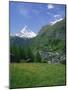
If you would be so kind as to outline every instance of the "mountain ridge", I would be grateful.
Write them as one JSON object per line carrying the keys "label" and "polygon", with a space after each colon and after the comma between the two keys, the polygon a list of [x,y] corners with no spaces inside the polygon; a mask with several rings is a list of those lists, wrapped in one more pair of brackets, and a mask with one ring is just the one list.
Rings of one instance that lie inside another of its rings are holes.
{"label": "mountain ridge", "polygon": [[[66,24],[65,19],[62,20],[53,25],[49,25],[42,27],[37,36],[33,38],[28,38],[24,39],[26,38],[16,37],[18,36],[14,37],[11,37],[10,39],[10,43],[11,47],[15,45],[18,47],[19,46],[24,48],[25,49],[30,47],[34,55],[36,55],[37,51],[38,52],[42,55],[40,56],[45,58],[42,58],[45,60],[49,58],[50,61],[51,58],[48,57],[51,55],[52,59],[53,57],[54,55],[55,59],[54,60],[58,62],[58,58],[60,57],[61,58],[65,58],[66,44],[66,25],[65,27]],[[48,56],[46,59],[45,56],[48,55]],[[57,59],[56,57],[57,55]]]}

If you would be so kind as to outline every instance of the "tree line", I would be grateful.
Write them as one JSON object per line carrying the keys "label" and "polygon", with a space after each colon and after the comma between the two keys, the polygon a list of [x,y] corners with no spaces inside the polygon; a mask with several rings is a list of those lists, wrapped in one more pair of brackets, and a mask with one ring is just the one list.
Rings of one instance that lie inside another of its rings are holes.
{"label": "tree line", "polygon": [[19,63],[20,62],[41,62],[41,57],[39,52],[38,51],[34,54],[32,50],[29,46],[25,47],[24,45],[24,47],[18,46],[11,46],[10,49],[10,61],[11,63],[15,62]]}
{"label": "tree line", "polygon": [[[20,46],[12,45],[14,46],[10,46],[10,63],[16,63],[25,62],[29,63],[30,62],[43,62],[47,63],[47,61],[46,60],[42,60],[42,58],[39,52],[40,51],[35,51],[34,53],[30,46],[25,47],[27,46]],[[63,60],[62,58],[60,61],[61,64],[66,64],[66,59]],[[51,58],[50,59],[51,61]]]}

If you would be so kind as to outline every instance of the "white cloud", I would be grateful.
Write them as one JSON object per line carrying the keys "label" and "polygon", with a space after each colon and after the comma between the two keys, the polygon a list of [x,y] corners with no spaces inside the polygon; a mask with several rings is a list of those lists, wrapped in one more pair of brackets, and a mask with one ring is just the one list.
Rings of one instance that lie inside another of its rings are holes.
{"label": "white cloud", "polygon": [[25,17],[28,18],[32,18],[32,15],[36,15],[36,16],[40,14],[41,12],[35,9],[23,7],[19,9],[20,14]]}
{"label": "white cloud", "polygon": [[48,15],[52,15],[53,17],[54,14],[50,12],[47,12]]}
{"label": "white cloud", "polygon": [[47,9],[53,9],[54,7],[54,5],[50,4],[49,3],[47,7],[49,8]]}
{"label": "white cloud", "polygon": [[22,4],[22,5],[18,7],[19,13],[26,18],[28,18],[28,19],[32,17],[30,15],[31,11],[28,6],[27,8],[25,5],[26,4]]}
{"label": "white cloud", "polygon": [[26,16],[27,17],[29,13],[29,11],[25,8],[20,8],[20,10],[19,10],[21,15]]}
{"label": "white cloud", "polygon": [[64,19],[62,18],[58,19],[56,19],[56,20],[49,23],[52,25],[53,25],[58,22]]}
{"label": "white cloud", "polygon": [[54,15],[55,18],[62,16],[60,15],[56,14],[58,15]]}

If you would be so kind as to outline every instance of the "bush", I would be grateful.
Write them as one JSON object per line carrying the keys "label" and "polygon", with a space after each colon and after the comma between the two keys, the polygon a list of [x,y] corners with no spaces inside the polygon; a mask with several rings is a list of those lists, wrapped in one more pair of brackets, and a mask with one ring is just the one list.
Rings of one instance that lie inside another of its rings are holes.
{"label": "bush", "polygon": [[66,64],[66,60],[63,60],[59,62],[62,64]]}
{"label": "bush", "polygon": [[43,60],[43,63],[47,63],[47,60]]}

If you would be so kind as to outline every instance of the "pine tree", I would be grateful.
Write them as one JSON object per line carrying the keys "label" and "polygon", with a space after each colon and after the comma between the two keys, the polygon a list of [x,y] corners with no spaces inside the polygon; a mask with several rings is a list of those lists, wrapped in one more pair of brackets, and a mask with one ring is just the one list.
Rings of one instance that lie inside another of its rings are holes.
{"label": "pine tree", "polygon": [[35,57],[36,61],[35,59],[36,62],[41,62],[41,57],[38,51],[36,54],[36,59]]}
{"label": "pine tree", "polygon": [[34,62],[34,55],[30,47],[28,47],[27,53],[27,57],[29,62]]}
{"label": "pine tree", "polygon": [[19,50],[17,46],[12,46],[10,49],[10,55],[11,55],[15,58],[10,57],[12,63],[13,62],[19,62],[19,58],[20,54],[19,56]]}

